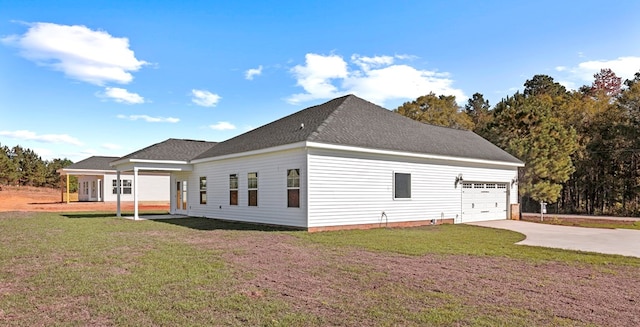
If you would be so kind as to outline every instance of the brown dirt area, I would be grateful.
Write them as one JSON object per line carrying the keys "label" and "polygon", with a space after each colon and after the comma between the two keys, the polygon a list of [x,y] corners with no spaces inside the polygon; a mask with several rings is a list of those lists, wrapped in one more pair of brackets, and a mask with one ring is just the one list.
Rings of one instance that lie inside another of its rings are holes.
{"label": "brown dirt area", "polygon": [[[372,308],[394,306],[408,313],[415,312],[433,306],[451,305],[470,309],[483,316],[526,315],[539,326],[552,326],[558,323],[555,319],[568,319],[573,326],[593,325],[604,326],[640,326],[640,271],[635,267],[616,267],[614,271],[587,266],[573,265],[555,262],[535,263],[509,258],[455,255],[435,255],[411,256],[352,249],[335,249],[311,245],[301,246],[297,240],[286,235],[256,234],[235,238],[225,237],[226,232],[222,230],[218,236],[208,233],[202,238],[194,237],[189,240],[199,247],[221,251],[223,255],[242,275],[255,276],[238,286],[241,292],[254,297],[273,296],[290,303],[301,312],[310,312],[327,319],[329,325],[348,325],[375,326],[379,322],[369,312]],[[430,294],[419,300],[403,294]]]}
{"label": "brown dirt area", "polygon": [[[116,202],[86,202],[72,201],[68,204],[65,202],[61,202],[62,197],[60,189],[28,187],[24,187],[2,186],[0,192],[0,212],[15,211],[57,212],[111,211],[116,212]],[[139,202],[139,211],[169,211],[169,203],[159,202]],[[121,202],[121,210],[126,211],[134,211],[133,202]],[[73,195],[69,198],[74,199]]]}

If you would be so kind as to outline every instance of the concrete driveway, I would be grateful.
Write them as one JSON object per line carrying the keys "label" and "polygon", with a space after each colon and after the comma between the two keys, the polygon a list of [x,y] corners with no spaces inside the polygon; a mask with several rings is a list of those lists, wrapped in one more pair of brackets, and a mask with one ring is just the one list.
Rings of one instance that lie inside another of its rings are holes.
{"label": "concrete driveway", "polygon": [[526,239],[515,244],[517,244],[593,252],[609,254],[617,254],[627,256],[640,257],[640,230],[616,229],[607,229],[576,227],[552,225],[512,220],[499,220],[497,221],[492,221],[469,223],[469,225],[503,229],[515,231],[525,235]]}

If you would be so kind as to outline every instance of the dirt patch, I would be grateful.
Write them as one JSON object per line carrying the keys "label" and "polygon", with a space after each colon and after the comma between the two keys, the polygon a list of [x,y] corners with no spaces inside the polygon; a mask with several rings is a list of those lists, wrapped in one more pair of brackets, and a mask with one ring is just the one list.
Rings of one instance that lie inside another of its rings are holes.
{"label": "dirt patch", "polygon": [[527,215],[523,215],[522,220],[530,222],[552,224],[556,224],[568,226],[581,226],[584,224],[598,224],[621,225],[625,225],[632,226],[638,222],[635,220],[622,220],[623,218],[614,220],[612,219],[583,218],[568,217],[570,218],[554,216],[545,216],[544,221],[541,221],[540,216]]}
{"label": "dirt patch", "polygon": [[[466,256],[444,256],[436,255],[412,256],[378,253],[354,249],[332,249],[318,245],[299,246],[301,241],[292,236],[261,233],[234,238],[219,238],[208,233],[206,239],[190,239],[197,246],[222,251],[224,257],[246,281],[237,286],[239,292],[256,299],[265,295],[276,296],[301,312],[309,312],[322,317],[332,324],[339,325],[348,324],[354,315],[358,317],[371,317],[369,321],[353,321],[359,325],[376,325],[377,321],[370,311],[379,307],[396,307],[409,313],[453,304],[489,318],[495,314],[495,310],[514,310],[506,315],[525,314],[533,318],[540,325],[556,325],[555,319],[568,319],[579,325],[640,325],[640,271],[632,267],[616,267],[615,272],[600,271],[590,266],[571,265],[553,262],[541,264],[506,258]],[[402,296],[406,293],[429,294],[418,301],[411,297]]]}
{"label": "dirt patch", "polygon": [[[17,211],[58,212],[108,211],[117,211],[117,204],[114,202],[81,202],[75,201],[68,204],[65,202],[61,202],[61,192],[59,189],[26,187],[13,187],[3,186],[0,192],[0,212]],[[144,211],[169,211],[169,203],[161,202],[139,202],[139,210]],[[126,211],[134,211],[134,206],[133,202],[121,202],[121,210]]]}

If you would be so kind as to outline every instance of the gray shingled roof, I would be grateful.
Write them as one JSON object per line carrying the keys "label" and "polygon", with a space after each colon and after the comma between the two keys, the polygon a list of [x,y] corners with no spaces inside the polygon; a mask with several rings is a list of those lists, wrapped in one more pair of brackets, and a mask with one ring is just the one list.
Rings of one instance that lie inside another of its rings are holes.
{"label": "gray shingled roof", "polygon": [[262,149],[304,141],[417,153],[488,160],[522,164],[522,162],[473,132],[431,125],[418,122],[383,108],[353,95],[348,95],[317,106],[308,108],[218,144],[193,159],[201,159]]}
{"label": "gray shingled roof", "polygon": [[130,159],[163,160],[176,161],[188,161],[193,158],[206,151],[217,144],[217,142],[211,142],[194,140],[178,139],[171,138],[164,141],[147,147],[129,154],[123,157],[115,159],[121,160]]}
{"label": "gray shingled roof", "polygon": [[87,170],[102,170],[115,171],[115,169],[108,164],[113,161],[118,159],[118,157],[100,156],[93,156],[75,163],[64,168],[64,170],[78,169]]}

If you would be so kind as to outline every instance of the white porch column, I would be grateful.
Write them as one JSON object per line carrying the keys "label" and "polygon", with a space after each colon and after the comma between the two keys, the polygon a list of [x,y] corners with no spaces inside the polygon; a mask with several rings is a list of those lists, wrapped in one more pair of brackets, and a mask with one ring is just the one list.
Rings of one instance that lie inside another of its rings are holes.
{"label": "white porch column", "polygon": [[139,217],[138,205],[139,197],[138,188],[139,190],[138,183],[138,169],[136,166],[134,169],[134,179],[133,183],[134,199],[134,220],[137,220]]}
{"label": "white porch column", "polygon": [[120,177],[121,175],[121,173],[118,169],[117,174],[116,186],[117,196],[117,217],[121,217],[121,197],[120,192],[121,194],[121,189],[120,185],[121,181]]}
{"label": "white porch column", "polygon": [[69,174],[66,174],[66,195],[67,195],[66,199],[66,203],[69,204],[70,202],[70,179]]}

